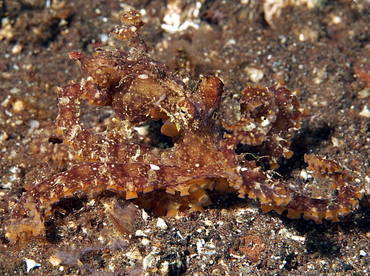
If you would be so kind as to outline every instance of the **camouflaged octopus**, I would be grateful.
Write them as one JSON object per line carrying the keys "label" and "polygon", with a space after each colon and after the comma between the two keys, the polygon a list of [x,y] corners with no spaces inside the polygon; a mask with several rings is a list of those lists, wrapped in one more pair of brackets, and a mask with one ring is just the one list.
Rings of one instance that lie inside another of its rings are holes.
{"label": "camouflaged octopus", "polygon": [[[280,213],[286,210],[288,218],[298,218],[303,212],[303,217],[320,223],[324,219],[338,221],[338,215],[345,215],[355,207],[362,195],[358,189],[347,184],[350,179],[336,162],[312,155],[304,156],[310,170],[315,171],[315,176],[329,179],[337,193],[329,198],[313,198],[301,194],[272,176],[271,170],[264,170],[255,160],[247,160],[244,153],[236,153],[237,145],[259,146],[270,169],[278,167],[277,160],[281,155],[289,159],[293,154],[289,149],[291,137],[299,127],[302,110],[297,99],[298,91],[290,91],[279,82],[268,88],[250,84],[241,94],[239,110],[235,111],[235,117],[225,119],[220,115],[223,84],[216,76],[203,76],[195,89],[190,89],[164,66],[147,56],[149,49],[138,33],[143,24],[140,13],[133,10],[121,16],[123,26],[116,29],[113,33],[118,39],[131,41],[131,51],[113,49],[98,49],[91,58],[77,52],[70,53],[70,57],[79,61],[87,78],[56,89],[59,99],[58,132],[84,163],[43,181],[36,185],[22,196],[12,212],[11,223],[7,229],[7,238],[12,240],[31,235],[35,236],[46,233],[44,223],[53,213],[53,204],[64,198],[72,197],[78,192],[88,193],[109,190],[122,194],[127,199],[135,199],[145,208],[150,208],[159,213],[173,216],[179,211],[201,211],[210,201],[207,190],[217,189],[227,192],[235,191],[241,198],[247,197],[259,200],[263,212],[274,210]],[[156,146],[131,137],[129,133],[99,134],[85,128],[80,122],[80,105],[81,99],[92,105],[112,107],[118,119],[123,120],[126,130],[138,129],[143,132],[150,132],[146,125],[149,120],[157,120],[162,122],[160,133],[173,141],[173,147]]]}

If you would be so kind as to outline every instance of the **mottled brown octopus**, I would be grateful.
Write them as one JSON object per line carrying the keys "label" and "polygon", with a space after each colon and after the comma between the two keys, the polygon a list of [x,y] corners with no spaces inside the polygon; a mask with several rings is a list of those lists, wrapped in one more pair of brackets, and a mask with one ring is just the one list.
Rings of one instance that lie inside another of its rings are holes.
{"label": "mottled brown octopus", "polygon": [[[316,177],[329,179],[336,194],[326,197],[314,198],[301,194],[275,177],[272,170],[278,167],[278,157],[290,158],[293,154],[289,147],[294,133],[299,127],[303,110],[298,103],[298,91],[290,91],[279,82],[268,88],[250,84],[241,93],[239,109],[235,111],[233,118],[224,119],[220,114],[222,109],[223,82],[215,76],[203,76],[195,89],[191,89],[160,63],[149,57],[147,53],[150,49],[140,37],[139,30],[143,24],[140,13],[132,10],[121,16],[123,26],[116,29],[113,33],[118,39],[130,41],[131,51],[106,48],[97,50],[91,58],[77,52],[70,53],[70,57],[79,61],[87,78],[56,89],[59,99],[59,114],[57,118],[58,133],[84,163],[43,181],[24,194],[14,208],[6,236],[12,241],[27,236],[45,234],[45,221],[52,215],[53,205],[62,198],[73,197],[78,191],[87,193],[109,190],[122,194],[128,199],[136,199],[144,207],[171,216],[183,210],[200,211],[211,202],[207,191],[215,189],[227,192],[235,191],[241,198],[247,197],[260,200],[262,213],[274,209],[280,214],[286,209],[288,218],[299,218],[303,212],[303,217],[319,223],[324,219],[337,221],[339,215],[346,215],[357,205],[362,193],[359,189],[349,185],[349,177],[336,162],[312,154],[304,156],[309,168]],[[127,130],[137,129],[149,142],[133,138],[130,131],[105,135],[86,129],[80,122],[80,100],[85,100],[89,105],[110,106]],[[172,141],[173,147],[152,145],[147,124],[150,119],[162,122],[160,133]],[[236,153],[237,144],[261,148],[264,160],[270,165],[268,171],[249,158],[245,158],[246,152]]]}

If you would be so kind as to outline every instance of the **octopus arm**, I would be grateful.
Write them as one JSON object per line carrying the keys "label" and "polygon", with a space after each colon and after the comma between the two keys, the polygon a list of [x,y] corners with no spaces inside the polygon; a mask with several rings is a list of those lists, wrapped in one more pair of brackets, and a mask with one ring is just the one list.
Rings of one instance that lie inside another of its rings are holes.
{"label": "octopus arm", "polygon": [[322,219],[330,220],[333,222],[338,222],[339,220],[338,216],[345,216],[358,205],[358,200],[362,198],[362,193],[355,187],[349,185],[347,181],[343,180],[334,182],[332,186],[337,192],[337,195],[331,198],[313,198],[299,194],[300,193],[291,192],[292,198],[290,202],[285,206],[288,211],[287,216],[290,218],[299,218],[301,214],[303,214],[303,218],[308,220],[311,219],[318,223],[322,223]]}
{"label": "octopus arm", "polygon": [[[62,88],[56,88],[59,98],[59,114],[56,121],[57,127],[58,125],[57,134],[64,136],[64,142],[72,148],[76,154],[76,157],[91,162],[115,162],[119,163],[134,162],[142,162],[145,155],[146,156],[153,156],[149,154],[153,149],[146,145],[138,143],[123,143],[119,144],[107,138],[92,131],[87,130],[80,122],[80,99],[92,89],[93,84],[88,81],[84,84],[76,83],[72,83]],[[105,99],[105,95],[100,96]]]}
{"label": "octopus arm", "polygon": [[249,198],[259,199],[262,211],[267,212],[271,210],[275,210],[280,214],[287,209],[287,217],[292,218],[299,218],[303,213],[303,218],[308,220],[311,219],[317,223],[322,223],[323,218],[335,222],[339,221],[339,216],[345,216],[355,208],[363,195],[363,191],[357,187],[350,185],[351,180],[342,169],[340,165],[334,161],[311,154],[305,156],[305,160],[309,163],[308,170],[313,172],[318,181],[322,181],[324,178],[329,179],[333,193],[325,197],[312,197],[304,195],[288,187],[278,180],[274,180],[258,168],[242,171],[243,180],[243,184],[238,188],[239,196],[243,197],[247,193]]}
{"label": "octopus arm", "polygon": [[138,197],[138,194],[145,194],[151,192],[156,189],[161,189],[172,195],[179,194],[182,198],[180,205],[170,201],[165,207],[169,215],[173,215],[177,212],[181,205],[194,210],[201,210],[203,205],[209,204],[209,198],[205,190],[214,188],[219,180],[216,175],[208,174],[202,175],[198,173],[196,178],[193,172],[172,166],[165,166],[152,164],[136,163],[87,163],[73,168],[65,172],[56,175],[39,183],[23,195],[13,210],[11,218],[11,223],[8,227],[6,237],[11,240],[16,240],[30,236],[45,234],[45,222],[52,214],[53,204],[58,202],[62,198],[68,198],[72,197],[77,193],[84,193],[88,195],[94,195],[105,190],[110,190],[125,195],[126,199],[134,199]]}

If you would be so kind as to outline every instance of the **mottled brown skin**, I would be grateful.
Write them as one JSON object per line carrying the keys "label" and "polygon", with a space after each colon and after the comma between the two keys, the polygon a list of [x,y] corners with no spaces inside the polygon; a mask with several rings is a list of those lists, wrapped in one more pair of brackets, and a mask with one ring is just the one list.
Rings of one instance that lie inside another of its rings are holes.
{"label": "mottled brown skin", "polygon": [[[171,216],[182,210],[201,211],[203,206],[211,204],[206,190],[219,189],[226,192],[235,191],[241,198],[247,197],[260,200],[263,213],[272,209],[280,213],[287,208],[289,217],[296,218],[303,214],[304,218],[313,220],[319,223],[324,219],[338,221],[338,215],[345,215],[357,205],[357,201],[363,193],[348,184],[349,179],[336,162],[311,155],[305,157],[310,169],[316,171],[316,176],[333,179],[333,187],[339,194],[328,199],[310,198],[286,186],[279,180],[273,178],[253,161],[247,161],[242,154],[238,155],[235,150],[238,143],[262,147],[272,168],[277,166],[277,159],[281,156],[290,157],[293,153],[289,150],[290,140],[299,127],[302,110],[299,104],[297,91],[291,91],[278,83],[269,88],[250,85],[242,92],[239,114],[234,118],[223,121],[220,112],[223,87],[221,80],[213,76],[203,77],[194,91],[177,78],[163,65],[150,58],[147,54],[149,48],[137,33],[142,25],[140,14],[132,10],[121,18],[125,25],[114,32],[118,38],[131,41],[132,48],[130,52],[114,49],[98,49],[92,58],[77,52],[70,53],[70,57],[80,61],[82,69],[88,78],[77,83],[73,82],[56,90],[59,99],[58,132],[81,160],[87,162],[43,181],[24,194],[13,210],[12,221],[7,230],[7,239],[14,240],[30,235],[39,235],[45,232],[44,222],[52,214],[53,204],[62,198],[71,197],[77,192],[94,193],[105,190],[111,190],[124,194],[127,199],[137,198],[147,208],[159,209]],[[172,137],[174,146],[169,148],[156,147],[134,140],[121,138],[120,142],[86,129],[80,123],[80,103],[82,99],[93,105],[112,107],[119,119],[124,120],[129,127],[143,126],[150,119],[160,119],[166,124],[161,133]],[[164,193],[162,199],[150,200],[150,194],[154,190]]]}

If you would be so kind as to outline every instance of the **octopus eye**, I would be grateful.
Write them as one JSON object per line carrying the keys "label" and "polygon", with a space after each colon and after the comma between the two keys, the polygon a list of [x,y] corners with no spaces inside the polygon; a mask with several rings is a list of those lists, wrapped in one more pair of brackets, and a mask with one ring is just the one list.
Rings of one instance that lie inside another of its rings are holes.
{"label": "octopus eye", "polygon": [[179,112],[181,115],[192,116],[194,113],[194,109],[192,105],[187,100],[181,101],[183,102],[178,103],[177,107],[179,108]]}

